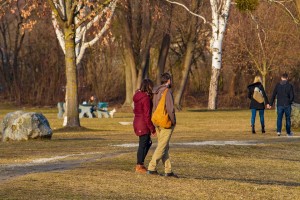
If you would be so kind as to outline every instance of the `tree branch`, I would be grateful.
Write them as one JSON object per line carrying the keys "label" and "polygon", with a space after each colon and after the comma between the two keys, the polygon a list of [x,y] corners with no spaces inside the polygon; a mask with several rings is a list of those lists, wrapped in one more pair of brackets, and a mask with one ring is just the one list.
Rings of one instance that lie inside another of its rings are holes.
{"label": "tree branch", "polygon": [[204,22],[205,23],[207,23],[206,19],[204,17],[193,12],[183,4],[176,2],[168,0],[165,0],[168,2],[172,4],[174,4],[178,5],[182,7],[186,10],[191,14],[202,19]]}
{"label": "tree branch", "polygon": [[[85,42],[82,46],[80,50],[80,52],[77,58],[76,59],[76,64],[79,64],[81,60],[86,49],[87,48],[93,46],[103,35],[107,30],[108,29],[112,18],[115,10],[116,6],[118,0],[116,0],[111,3],[111,13],[109,17],[107,19],[103,27],[99,33],[89,42]],[[85,31],[83,35],[84,36],[83,38],[85,41]]]}
{"label": "tree branch", "polygon": [[[298,20],[289,9],[290,8],[288,8],[282,3],[292,2],[290,1],[281,1],[273,0],[269,0],[269,2],[277,3],[278,4],[283,7],[284,10],[291,16],[293,20],[296,24],[300,24],[299,22],[299,18]],[[300,12],[299,10],[298,12]]]}
{"label": "tree branch", "polygon": [[[256,24],[257,34],[261,48],[263,54],[263,58],[266,59],[266,56],[265,51],[261,37],[259,28],[259,24],[256,20],[252,13],[250,11],[249,13],[251,18],[254,22]],[[265,36],[265,38],[264,43],[266,40],[266,34],[264,30],[265,29],[261,29]]]}
{"label": "tree branch", "polygon": [[108,2],[110,2],[108,6],[109,8],[112,5],[117,3],[119,1],[117,0],[108,0],[106,1],[101,5],[97,7],[97,9],[91,12],[81,20],[77,23],[76,24],[75,29],[82,25],[82,24],[88,20],[96,14],[102,9],[103,9],[103,6],[108,4]]}
{"label": "tree branch", "polygon": [[[72,3],[70,10],[71,8],[70,12],[70,16],[67,17],[69,17],[68,19],[68,23],[67,21],[68,26],[72,25],[72,24],[74,20],[74,23],[76,23],[74,19],[76,15],[76,9],[78,5],[78,1],[74,2],[73,1],[73,5]],[[76,28],[75,29],[76,31]]]}
{"label": "tree branch", "polygon": [[58,24],[57,19],[54,15],[52,12],[52,22],[56,35],[57,38],[62,49],[65,55],[65,44],[64,35],[60,28],[60,26]]}
{"label": "tree branch", "polygon": [[61,13],[56,7],[53,1],[52,0],[48,0],[48,2],[53,13],[59,24],[63,24],[64,18]]}

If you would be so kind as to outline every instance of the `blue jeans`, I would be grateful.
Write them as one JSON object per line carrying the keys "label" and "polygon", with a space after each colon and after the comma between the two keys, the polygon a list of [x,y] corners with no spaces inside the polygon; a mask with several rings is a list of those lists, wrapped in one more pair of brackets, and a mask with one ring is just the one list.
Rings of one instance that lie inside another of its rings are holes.
{"label": "blue jeans", "polygon": [[[255,124],[256,113],[257,109],[251,109],[252,116],[251,117],[251,125],[254,126]],[[263,127],[265,126],[264,119],[264,110],[258,110],[259,112],[261,126]]]}
{"label": "blue jeans", "polygon": [[290,105],[288,106],[277,106],[277,132],[280,132],[281,133],[282,128],[282,124],[283,114],[285,114],[286,122],[286,130],[287,134],[290,134],[291,132],[291,107]]}

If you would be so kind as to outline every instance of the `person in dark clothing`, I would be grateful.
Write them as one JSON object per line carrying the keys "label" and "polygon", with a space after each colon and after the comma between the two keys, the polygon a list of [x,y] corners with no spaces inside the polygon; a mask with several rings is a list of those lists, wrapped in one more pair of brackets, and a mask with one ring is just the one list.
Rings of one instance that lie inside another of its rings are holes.
{"label": "person in dark clothing", "polygon": [[292,136],[293,134],[291,131],[291,104],[293,103],[294,99],[294,94],[293,87],[288,81],[288,75],[289,74],[285,73],[281,76],[281,81],[277,84],[273,92],[271,99],[269,109],[273,104],[277,96],[277,135],[279,136],[281,135],[283,114],[285,114],[286,122],[286,132],[288,136]]}
{"label": "person in dark clothing", "polygon": [[151,121],[152,109],[153,106],[152,101],[152,94],[153,82],[149,79],[144,79],[142,82],[139,90],[137,90],[133,98],[134,106],[134,120],[133,125],[135,133],[139,138],[139,145],[137,153],[137,159],[136,172],[141,173],[146,173],[147,169],[144,165],[144,161],[147,154],[152,144],[151,135],[155,135],[156,133],[155,127]]}
{"label": "person in dark clothing", "polygon": [[90,105],[91,107],[90,111],[93,117],[96,117],[95,113],[97,109],[97,104],[96,97],[93,95],[92,95],[89,100],[88,103],[89,107]]}
{"label": "person in dark clothing", "polygon": [[[265,133],[265,128],[264,115],[265,105],[269,106],[269,102],[263,86],[261,82],[261,78],[260,76],[256,76],[253,83],[249,85],[248,86],[248,97],[251,101],[250,103],[250,107],[252,115],[251,116],[251,120],[252,134],[255,134],[255,120],[257,111],[259,111],[260,120],[262,133]],[[255,90],[259,91],[263,96],[264,100],[264,102],[260,103],[253,98],[253,95]]]}

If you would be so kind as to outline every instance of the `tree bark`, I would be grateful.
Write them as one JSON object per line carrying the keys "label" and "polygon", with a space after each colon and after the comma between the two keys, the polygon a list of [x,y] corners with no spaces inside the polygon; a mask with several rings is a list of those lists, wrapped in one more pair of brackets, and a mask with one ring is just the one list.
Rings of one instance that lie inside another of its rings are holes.
{"label": "tree bark", "polygon": [[266,77],[268,73],[268,69],[266,59],[263,63],[263,68],[262,66],[263,70],[261,73],[262,77],[262,83],[265,90],[266,88]]}
{"label": "tree bark", "polygon": [[158,62],[157,67],[156,84],[159,85],[160,85],[161,82],[160,77],[161,75],[164,71],[167,58],[169,50],[170,44],[170,35],[167,33],[166,32],[163,38],[160,50]]}
{"label": "tree bark", "polygon": [[233,71],[233,75],[232,73],[229,89],[229,93],[228,91],[229,97],[233,98],[236,94],[237,78],[240,77],[240,72],[241,70],[239,66],[237,67],[235,67]]}
{"label": "tree bark", "polygon": [[133,90],[133,85],[131,68],[132,62],[130,52],[129,54],[128,49],[125,48],[124,52],[125,64],[125,76],[126,90],[126,94],[125,103],[124,101],[123,106],[127,106],[132,104]]}
{"label": "tree bark", "polygon": [[65,52],[66,74],[66,98],[65,96],[66,105],[65,126],[68,127],[80,127],[79,115],[78,108],[78,89],[77,70],[76,65],[75,44],[75,31],[71,26],[65,28],[64,32],[65,36],[65,48],[66,54]]}
{"label": "tree bark", "polygon": [[218,82],[220,74],[220,69],[214,68],[213,66],[212,71],[210,85],[209,92],[208,109],[213,110],[217,109],[217,104],[218,88]]}
{"label": "tree bark", "polygon": [[195,42],[193,42],[192,40],[188,42],[186,52],[184,59],[183,66],[182,75],[181,79],[180,86],[175,97],[175,102],[174,100],[175,105],[178,110],[181,110],[181,102],[183,94],[185,90],[186,85],[188,78],[191,66],[192,59],[193,57],[193,53],[195,46]]}
{"label": "tree bark", "polygon": [[140,68],[138,70],[137,80],[136,85],[136,89],[138,89],[139,88],[141,84],[143,79],[147,77],[148,77],[149,64],[150,54],[150,46],[147,46],[145,50],[144,55],[142,55],[142,59]]}
{"label": "tree bark", "polygon": [[294,0],[294,2],[295,2],[298,14],[298,18],[300,18],[300,0]]}
{"label": "tree bark", "polygon": [[208,110],[209,109],[213,110],[217,109],[218,84],[220,73],[222,58],[222,45],[225,32],[228,19],[231,1],[231,0],[218,1],[214,0],[210,0],[211,7],[212,11],[212,36],[211,40],[212,60],[212,71],[209,92]]}

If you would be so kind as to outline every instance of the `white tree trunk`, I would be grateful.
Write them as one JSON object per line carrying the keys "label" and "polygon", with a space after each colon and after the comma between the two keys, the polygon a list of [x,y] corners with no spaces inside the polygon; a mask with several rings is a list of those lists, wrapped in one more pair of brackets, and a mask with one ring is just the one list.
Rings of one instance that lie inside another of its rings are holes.
{"label": "white tree trunk", "polygon": [[217,109],[218,84],[220,74],[220,70],[222,65],[222,45],[227,22],[229,13],[231,0],[210,0],[212,12],[212,36],[211,40],[212,62],[212,71],[209,92],[208,109],[214,110]]}

